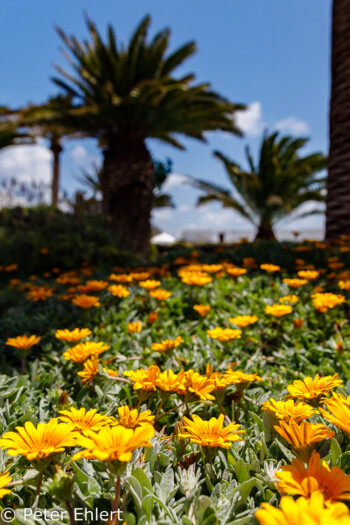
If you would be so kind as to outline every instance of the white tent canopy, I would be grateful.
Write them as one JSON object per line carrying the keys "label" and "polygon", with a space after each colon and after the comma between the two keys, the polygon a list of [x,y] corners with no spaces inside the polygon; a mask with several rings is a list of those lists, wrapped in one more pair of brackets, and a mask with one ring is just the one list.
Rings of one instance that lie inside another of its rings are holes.
{"label": "white tent canopy", "polygon": [[165,232],[156,235],[151,238],[151,240],[152,244],[161,245],[171,245],[175,243],[177,241],[175,237]]}

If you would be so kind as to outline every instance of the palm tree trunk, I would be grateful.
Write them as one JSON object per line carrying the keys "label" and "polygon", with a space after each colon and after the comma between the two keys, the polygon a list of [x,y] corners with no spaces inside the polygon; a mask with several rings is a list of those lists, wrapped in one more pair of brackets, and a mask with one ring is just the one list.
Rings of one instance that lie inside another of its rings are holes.
{"label": "palm tree trunk", "polygon": [[57,140],[52,140],[50,148],[53,154],[53,169],[51,189],[51,205],[55,208],[57,208],[58,204],[59,183],[60,167],[60,153],[64,150],[60,144]]}
{"label": "palm tree trunk", "polygon": [[343,234],[350,235],[350,0],[333,0],[331,72],[332,78],[330,109],[330,146],[328,168],[326,222],[326,239],[336,238]]}
{"label": "palm tree trunk", "polygon": [[108,146],[104,152],[104,162],[101,177],[101,186],[104,210],[111,218],[119,240],[118,247],[136,253],[147,255],[150,247],[151,224],[150,223],[153,200],[154,178],[154,171],[152,159],[143,140],[130,137],[122,137],[114,135],[110,138]]}
{"label": "palm tree trunk", "polygon": [[261,222],[258,229],[255,240],[276,240],[273,230],[272,226],[270,223],[266,222]]}

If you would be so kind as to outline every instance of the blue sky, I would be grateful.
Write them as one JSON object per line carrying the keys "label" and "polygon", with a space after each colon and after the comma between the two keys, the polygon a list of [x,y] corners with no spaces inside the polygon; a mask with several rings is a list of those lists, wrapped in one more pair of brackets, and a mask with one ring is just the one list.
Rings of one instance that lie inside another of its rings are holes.
{"label": "blue sky", "polygon": [[[66,65],[59,51],[60,40],[53,26],[58,25],[67,33],[82,39],[87,36],[83,13],[87,12],[103,34],[107,23],[113,23],[119,42],[125,42],[142,17],[148,12],[152,18],[151,35],[167,26],[172,30],[171,50],[190,40],[196,40],[198,51],[179,72],[195,72],[198,81],[209,81],[213,88],[234,102],[249,104],[249,111],[239,116],[239,122],[245,134],[244,138],[231,137],[220,133],[210,134],[207,145],[186,139],[187,152],[181,152],[152,140],[148,145],[157,159],[169,157],[173,160],[173,172],[166,189],[172,193],[177,204],[177,210],[164,209],[155,213],[154,222],[163,230],[177,235],[186,228],[213,229],[243,229],[248,224],[230,210],[222,210],[218,204],[195,209],[198,192],[182,183],[184,173],[226,185],[228,181],[220,163],[211,154],[216,148],[244,166],[244,147],[248,143],[255,155],[264,128],[281,130],[284,134],[293,134],[311,137],[304,153],[315,151],[327,152],[328,115],[331,0],[217,0],[179,0],[175,2],[160,0],[81,0],[53,2],[45,0],[13,0],[0,3],[0,17],[2,24],[0,35],[0,69],[3,73],[0,88],[0,105],[16,107],[32,102],[42,102],[58,91],[49,78],[54,74],[53,64]],[[35,147],[12,148],[0,154],[0,177],[16,175],[27,180],[34,177],[49,180],[51,156],[43,143]],[[72,192],[77,186],[76,176],[80,174],[81,167],[89,168],[93,162],[100,162],[100,153],[93,140],[66,142],[62,162],[62,187]],[[322,227],[324,219],[320,215],[291,225],[294,229],[304,227]]]}

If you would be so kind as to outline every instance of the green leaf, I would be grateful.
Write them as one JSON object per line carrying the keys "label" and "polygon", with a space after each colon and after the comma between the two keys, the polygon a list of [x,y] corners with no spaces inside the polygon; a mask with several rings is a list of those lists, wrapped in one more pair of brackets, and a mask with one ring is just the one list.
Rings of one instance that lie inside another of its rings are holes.
{"label": "green leaf", "polygon": [[240,496],[240,498],[237,504],[237,508],[245,504],[248,497],[258,481],[254,478],[251,479],[237,486],[232,493],[232,496],[238,492]]}
{"label": "green leaf", "polygon": [[338,461],[338,460],[342,454],[342,451],[340,446],[338,442],[335,438],[332,438],[331,442],[330,449],[331,456],[332,466],[335,466]]}
{"label": "green leaf", "polygon": [[213,510],[215,516],[215,511],[213,502],[208,496],[202,495],[198,498],[197,503],[197,505],[195,509],[195,515],[199,523],[203,523],[204,522],[204,518],[207,511],[209,509]]}
{"label": "green leaf", "polygon": [[137,508],[137,511],[140,512],[142,507],[142,490],[141,486],[139,482],[135,477],[131,476],[127,479],[127,483],[131,494],[133,498]]}
{"label": "green leaf", "polygon": [[153,496],[149,494],[145,496],[142,502],[142,510],[144,511],[148,521],[151,522],[152,511],[153,509],[154,504],[154,500]]}
{"label": "green leaf", "polygon": [[237,479],[239,483],[242,483],[246,481],[250,478],[248,470],[246,464],[242,458],[241,458],[237,460],[235,467],[235,472]]}
{"label": "green leaf", "polygon": [[151,482],[143,470],[139,468],[136,468],[133,472],[133,477],[135,477],[139,482],[141,486],[142,490],[142,495],[143,497],[149,493],[152,493],[153,491],[152,483]]}

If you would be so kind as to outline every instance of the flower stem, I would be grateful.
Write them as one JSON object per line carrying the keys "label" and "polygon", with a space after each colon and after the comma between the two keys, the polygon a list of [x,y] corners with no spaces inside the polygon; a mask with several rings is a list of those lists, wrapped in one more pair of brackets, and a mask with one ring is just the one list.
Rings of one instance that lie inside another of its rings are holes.
{"label": "flower stem", "polygon": [[68,500],[65,501],[65,502],[67,509],[69,517],[70,525],[75,525],[74,514],[71,506]]}
{"label": "flower stem", "polygon": [[21,375],[24,375],[25,374],[26,364],[26,358],[27,357],[23,356],[21,358]]}
{"label": "flower stem", "polygon": [[39,472],[37,485],[35,495],[35,497],[33,505],[33,509],[36,509],[39,501],[40,491],[43,479],[43,471]]}
{"label": "flower stem", "polygon": [[117,476],[116,484],[115,497],[112,508],[113,516],[111,523],[111,525],[116,525],[118,515],[117,512],[119,504],[120,495],[121,489],[121,480],[120,476]]}

